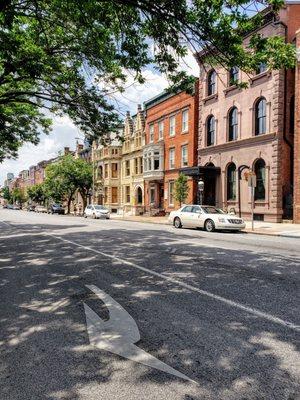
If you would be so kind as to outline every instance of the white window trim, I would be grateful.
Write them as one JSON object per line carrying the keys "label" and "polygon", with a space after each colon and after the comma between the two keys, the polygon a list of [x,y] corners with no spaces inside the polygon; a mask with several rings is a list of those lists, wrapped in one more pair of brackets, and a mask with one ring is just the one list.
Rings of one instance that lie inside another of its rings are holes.
{"label": "white window trim", "polygon": [[[189,128],[189,109],[186,109],[182,111],[182,133],[184,133],[188,132]],[[185,130],[183,126],[184,118],[183,120],[183,115],[187,115],[186,128]]]}
{"label": "white window trim", "polygon": [[[175,148],[173,147],[169,149],[169,169],[175,169]],[[173,166],[171,166],[171,156],[170,158],[171,152],[174,155],[173,160]]]}
{"label": "white window trim", "polygon": [[[174,137],[176,134],[176,119],[175,115],[171,115],[173,116],[170,116],[169,121],[169,135],[170,137]],[[174,119],[174,133],[171,133],[171,120],[173,121]]]}
{"label": "white window trim", "polygon": [[[188,145],[186,144],[184,145],[182,145],[181,148],[181,167],[187,167],[188,165]],[[183,160],[183,151],[184,147],[186,150],[186,165],[184,165]]]}

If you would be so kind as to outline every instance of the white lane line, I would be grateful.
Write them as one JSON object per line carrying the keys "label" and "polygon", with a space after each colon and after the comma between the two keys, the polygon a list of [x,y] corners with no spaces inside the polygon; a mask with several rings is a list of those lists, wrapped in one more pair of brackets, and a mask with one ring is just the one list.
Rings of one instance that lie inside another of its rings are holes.
{"label": "white lane line", "polygon": [[135,345],[140,339],[140,333],[137,324],[130,314],[118,303],[110,296],[96,286],[92,285],[86,285],[86,287],[95,293],[105,304],[109,311],[109,320],[105,321],[100,318],[86,303],[83,303],[85,311],[88,335],[89,335],[90,344],[98,348],[118,355],[133,361],[170,374],[195,383],[192,379],[168,365],[158,359]]}
{"label": "white lane line", "polygon": [[84,249],[101,255],[119,262],[125,264],[163,279],[176,285],[178,285],[187,289],[198,293],[202,295],[221,302],[228,305],[244,311],[258,317],[272,322],[294,331],[300,332],[300,326],[267,313],[261,311],[252,307],[246,306],[242,304],[226,298],[188,284],[171,277],[162,274],[141,266],[135,263],[123,259],[110,254],[105,253],[87,246],[82,245],[72,241],[52,234],[47,234],[57,239],[71,244]]}
{"label": "white lane line", "polygon": [[12,225],[4,221],[0,221],[2,223],[10,227],[12,227]]}

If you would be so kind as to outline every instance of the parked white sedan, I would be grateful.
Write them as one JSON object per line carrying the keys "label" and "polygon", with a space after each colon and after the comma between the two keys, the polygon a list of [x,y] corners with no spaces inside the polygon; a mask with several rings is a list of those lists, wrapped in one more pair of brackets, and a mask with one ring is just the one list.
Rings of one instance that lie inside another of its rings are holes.
{"label": "parked white sedan", "polygon": [[240,218],[234,215],[226,213],[220,209],[213,206],[186,205],[177,210],[171,212],[169,216],[169,223],[174,225],[177,228],[185,227],[204,228],[206,231],[211,232],[217,229],[220,230],[231,230],[236,231],[241,230],[245,228],[245,222]]}
{"label": "parked white sedan", "polygon": [[85,218],[90,217],[95,219],[102,218],[109,219],[110,217],[110,213],[108,209],[101,205],[89,205],[85,208],[84,215]]}

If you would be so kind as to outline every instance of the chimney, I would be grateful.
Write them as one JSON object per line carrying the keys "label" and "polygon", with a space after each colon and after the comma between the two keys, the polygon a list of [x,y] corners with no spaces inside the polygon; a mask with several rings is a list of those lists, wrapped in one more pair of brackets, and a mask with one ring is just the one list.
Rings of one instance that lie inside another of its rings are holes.
{"label": "chimney", "polygon": [[66,155],[70,153],[70,148],[68,147],[64,147],[64,155]]}

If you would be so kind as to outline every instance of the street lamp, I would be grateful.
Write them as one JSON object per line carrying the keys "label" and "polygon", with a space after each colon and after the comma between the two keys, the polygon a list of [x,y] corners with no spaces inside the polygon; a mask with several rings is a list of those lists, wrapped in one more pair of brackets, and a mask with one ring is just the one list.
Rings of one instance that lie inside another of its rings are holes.
{"label": "street lamp", "polygon": [[203,201],[204,184],[204,182],[201,177],[198,182],[198,188],[199,200],[199,204],[202,205]]}

